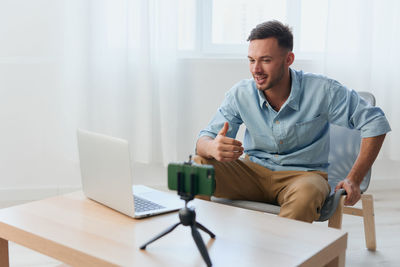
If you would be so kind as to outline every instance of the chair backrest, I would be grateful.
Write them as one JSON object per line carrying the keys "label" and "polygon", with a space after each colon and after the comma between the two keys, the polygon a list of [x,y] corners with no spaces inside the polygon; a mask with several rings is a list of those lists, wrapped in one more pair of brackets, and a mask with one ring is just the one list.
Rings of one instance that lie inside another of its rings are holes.
{"label": "chair backrest", "polygon": [[[328,160],[329,160],[330,165],[328,169],[328,181],[332,189],[331,194],[337,184],[337,183],[345,178],[351,169],[359,153],[361,141],[360,132],[361,131],[349,129],[335,125],[330,125],[330,151]],[[359,92],[359,95],[372,105],[375,106],[375,97],[370,92]],[[371,170],[369,170],[360,187],[361,192],[365,192],[369,185],[371,174]]]}

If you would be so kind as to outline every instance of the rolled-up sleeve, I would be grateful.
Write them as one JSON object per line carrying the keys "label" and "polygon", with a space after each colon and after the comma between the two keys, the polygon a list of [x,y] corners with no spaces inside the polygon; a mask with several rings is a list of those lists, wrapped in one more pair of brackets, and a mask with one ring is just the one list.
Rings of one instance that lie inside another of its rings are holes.
{"label": "rolled-up sleeve", "polygon": [[225,122],[229,122],[229,129],[226,136],[231,138],[235,138],[237,133],[240,126],[243,122],[241,118],[237,107],[236,102],[232,94],[232,89],[225,94],[225,98],[223,102],[212,119],[211,120],[205,129],[201,130],[198,137],[199,138],[203,136],[208,136],[214,138],[216,137],[218,133],[222,128]]}
{"label": "rolled-up sleeve", "polygon": [[329,90],[329,121],[334,124],[352,129],[360,130],[361,136],[362,138],[378,136],[391,131],[389,123],[385,116],[384,112],[378,107],[373,106],[365,100],[356,92],[348,89],[336,81],[332,80]]}

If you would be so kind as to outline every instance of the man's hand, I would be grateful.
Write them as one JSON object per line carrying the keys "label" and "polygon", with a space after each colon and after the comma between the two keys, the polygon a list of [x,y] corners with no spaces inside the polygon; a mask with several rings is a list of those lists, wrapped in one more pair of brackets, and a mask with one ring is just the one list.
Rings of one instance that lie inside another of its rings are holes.
{"label": "man's hand", "polygon": [[218,134],[214,139],[208,136],[204,136],[199,138],[197,142],[196,149],[198,155],[204,157],[209,158],[213,158],[219,161],[224,161],[224,162],[237,160],[243,153],[244,150],[240,141],[227,137],[226,138],[227,131],[228,133],[229,126],[228,122],[225,122],[223,127]]}
{"label": "man's hand", "polygon": [[361,197],[360,189],[360,185],[358,185],[350,181],[349,179],[345,178],[343,181],[339,182],[335,188],[335,192],[336,191],[341,188],[345,189],[347,196],[346,196],[344,204],[348,206],[352,206],[357,203],[357,202]]}
{"label": "man's hand", "polygon": [[212,157],[219,161],[233,161],[238,159],[242,155],[244,150],[240,141],[227,137],[226,138],[226,134],[229,128],[228,122],[225,122],[223,127],[220,131],[216,137],[210,144],[208,148]]}

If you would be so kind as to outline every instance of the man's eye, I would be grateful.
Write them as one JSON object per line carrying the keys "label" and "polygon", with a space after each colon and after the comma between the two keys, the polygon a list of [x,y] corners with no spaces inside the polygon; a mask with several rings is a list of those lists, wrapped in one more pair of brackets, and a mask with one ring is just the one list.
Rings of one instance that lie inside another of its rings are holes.
{"label": "man's eye", "polygon": [[254,60],[249,60],[250,63],[254,63],[256,61]]}
{"label": "man's eye", "polygon": [[272,61],[270,60],[263,60],[264,63],[270,63]]}

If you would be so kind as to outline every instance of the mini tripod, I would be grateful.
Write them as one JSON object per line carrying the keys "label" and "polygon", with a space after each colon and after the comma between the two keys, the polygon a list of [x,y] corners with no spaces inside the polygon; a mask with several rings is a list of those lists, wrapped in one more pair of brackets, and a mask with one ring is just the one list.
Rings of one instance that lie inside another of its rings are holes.
{"label": "mini tripod", "polygon": [[203,258],[208,267],[212,265],[207,249],[199,232],[198,228],[209,234],[211,238],[215,238],[215,234],[214,234],[200,223],[196,222],[196,214],[194,209],[187,206],[188,202],[194,199],[194,188],[196,177],[194,174],[191,174],[191,192],[189,193],[184,192],[184,180],[183,173],[179,171],[178,176],[178,193],[181,199],[185,200],[185,207],[180,210],[179,213],[180,222],[173,225],[168,228],[156,236],[140,247],[140,249],[144,250],[151,243],[171,232],[179,225],[190,226],[191,230],[192,236]]}

